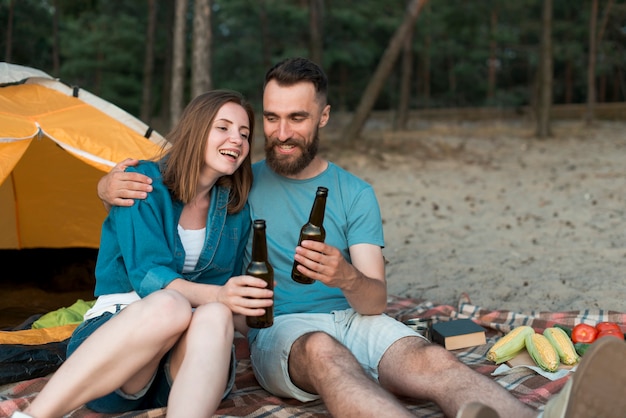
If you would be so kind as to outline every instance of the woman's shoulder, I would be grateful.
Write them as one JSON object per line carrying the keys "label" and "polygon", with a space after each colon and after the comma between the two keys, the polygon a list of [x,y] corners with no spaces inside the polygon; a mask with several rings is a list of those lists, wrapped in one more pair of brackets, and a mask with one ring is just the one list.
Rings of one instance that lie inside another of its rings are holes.
{"label": "woman's shoulder", "polygon": [[143,201],[148,202],[160,202],[164,200],[168,201],[171,200],[171,195],[169,190],[163,182],[163,177],[160,163],[157,161],[140,160],[136,166],[129,167],[125,170],[128,172],[134,172],[145,175],[151,178],[152,182],[151,184],[153,189]]}
{"label": "woman's shoulder", "polygon": [[131,166],[126,169],[127,172],[135,172],[143,174],[150,176],[160,175],[160,168],[158,163],[153,161],[144,160],[140,160],[136,166]]}

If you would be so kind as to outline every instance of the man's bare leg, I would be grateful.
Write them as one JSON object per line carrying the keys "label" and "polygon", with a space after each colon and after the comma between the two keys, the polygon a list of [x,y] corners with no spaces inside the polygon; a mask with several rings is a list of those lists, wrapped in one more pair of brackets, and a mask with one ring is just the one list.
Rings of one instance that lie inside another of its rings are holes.
{"label": "man's bare leg", "polygon": [[393,344],[382,357],[379,367],[379,378],[381,385],[396,394],[418,399],[432,400],[441,407],[446,416],[454,418],[462,405],[475,401],[490,406],[502,417],[512,418],[533,417],[538,413],[519,401],[507,391],[494,381],[476,372],[457,360],[455,356],[442,347],[429,343],[418,337],[406,337]]}
{"label": "man's bare leg", "polygon": [[331,414],[336,417],[381,417],[385,416],[402,417],[414,417],[396,398],[368,376],[355,358],[346,348],[333,338],[323,332],[317,332],[304,335],[297,340],[292,347],[289,359],[289,373],[292,380],[296,385],[307,392],[319,394]]}

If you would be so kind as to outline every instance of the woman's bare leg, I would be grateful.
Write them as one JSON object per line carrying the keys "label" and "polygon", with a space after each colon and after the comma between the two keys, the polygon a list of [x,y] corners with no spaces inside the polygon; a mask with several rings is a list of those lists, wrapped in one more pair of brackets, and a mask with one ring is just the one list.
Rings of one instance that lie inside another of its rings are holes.
{"label": "woman's bare leg", "polygon": [[123,391],[130,394],[138,392],[147,384],[154,374],[163,355],[168,352],[188,327],[191,316],[191,308],[187,300],[176,291],[162,290],[130,305],[88,337],[54,374],[48,383],[25,412],[37,418],[59,417],[92,400],[105,395],[121,387]]}
{"label": "woman's bare leg", "polygon": [[198,307],[194,313],[187,332],[172,352],[171,367],[171,373],[174,381],[168,402],[168,417],[210,417],[218,407],[226,387],[231,358],[232,345],[234,334],[234,329],[232,313],[228,307],[219,303],[212,303]]}

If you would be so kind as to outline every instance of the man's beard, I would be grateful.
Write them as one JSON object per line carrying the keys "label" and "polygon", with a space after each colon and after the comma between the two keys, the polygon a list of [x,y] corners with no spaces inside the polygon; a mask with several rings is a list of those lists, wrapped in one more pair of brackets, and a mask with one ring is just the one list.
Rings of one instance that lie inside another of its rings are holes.
{"label": "man's beard", "polygon": [[[278,141],[266,138],[265,144],[266,162],[269,167],[275,172],[280,175],[287,176],[298,174],[308,166],[317,154],[319,146],[319,139],[318,132],[316,132],[311,143],[304,146],[292,140],[288,140],[282,143]],[[294,145],[302,150],[302,155],[296,158],[290,155],[284,155],[277,153],[274,149],[274,145],[283,144]]]}

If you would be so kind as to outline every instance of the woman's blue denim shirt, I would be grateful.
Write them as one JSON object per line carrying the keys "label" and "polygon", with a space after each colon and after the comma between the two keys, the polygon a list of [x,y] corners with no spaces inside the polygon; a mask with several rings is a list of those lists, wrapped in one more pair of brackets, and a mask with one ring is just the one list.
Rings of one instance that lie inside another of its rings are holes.
{"label": "woman's blue denim shirt", "polygon": [[248,241],[251,223],[248,204],[240,213],[226,214],[230,189],[214,185],[211,191],[211,201],[206,224],[207,231],[202,252],[194,271],[182,274],[185,252],[177,230],[179,220],[184,204],[180,201],[174,200],[169,190],[163,183],[158,163],[143,161],[137,166],[126,169],[147,175],[153,179],[153,190],[145,200],[136,200],[132,207],[113,207],[103,224],[99,252],[96,265],[96,279],[95,296],[136,291],[141,298],[165,287],[176,278],[183,278],[190,281],[209,284],[222,285],[231,277],[241,274],[244,248]]}

